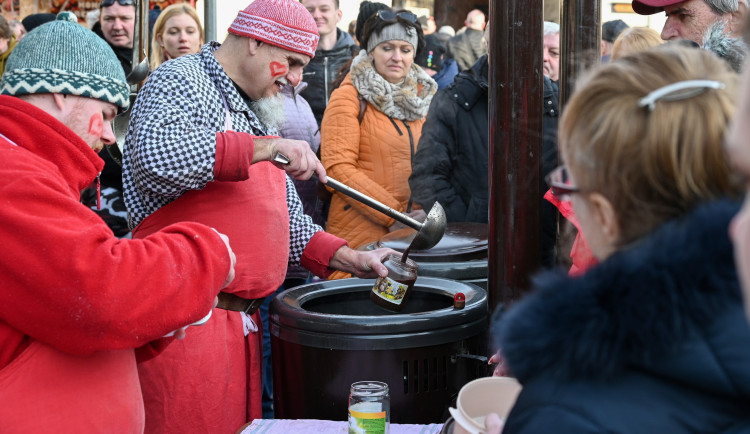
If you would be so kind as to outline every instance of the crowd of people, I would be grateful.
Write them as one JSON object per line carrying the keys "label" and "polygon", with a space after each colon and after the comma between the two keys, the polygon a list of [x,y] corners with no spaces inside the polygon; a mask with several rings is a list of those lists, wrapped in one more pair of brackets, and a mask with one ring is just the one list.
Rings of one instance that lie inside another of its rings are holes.
{"label": "crowd of people", "polygon": [[[412,12],[364,0],[352,33],[341,30],[340,0],[255,0],[237,14],[224,41],[206,41],[198,12],[185,2],[159,10],[150,33],[149,74],[136,96],[132,91],[136,6],[134,0],[100,0],[97,20],[89,29],[67,14],[36,13],[16,22],[0,18],[0,180],[3,289],[0,304],[0,431],[42,432],[53,426],[65,432],[234,432],[252,419],[273,417],[267,304],[278,291],[318,279],[385,277],[390,248],[362,249],[405,225],[325,186],[329,176],[421,222],[436,201],[443,205],[449,222],[489,222],[489,74],[492,56],[489,25],[482,10],[471,10],[459,31]],[[559,24],[544,21],[539,56],[543,71],[543,148],[538,172],[544,176],[539,193],[542,269],[529,295],[515,305],[498,307],[491,322],[496,375],[513,375],[524,387],[507,421],[487,418],[487,432],[741,432],[750,428],[746,405],[750,390],[750,203],[745,179],[750,173],[750,148],[744,137],[750,97],[750,72],[745,72],[747,0],[632,0],[638,14],[667,13],[662,33],[616,20],[602,24],[601,64],[581,78],[561,114],[558,100],[561,58]],[[103,148],[118,145],[111,121],[127,110],[130,117],[120,162]],[[578,230],[571,252],[558,249],[558,212]],[[555,267],[570,253],[572,268]]]}

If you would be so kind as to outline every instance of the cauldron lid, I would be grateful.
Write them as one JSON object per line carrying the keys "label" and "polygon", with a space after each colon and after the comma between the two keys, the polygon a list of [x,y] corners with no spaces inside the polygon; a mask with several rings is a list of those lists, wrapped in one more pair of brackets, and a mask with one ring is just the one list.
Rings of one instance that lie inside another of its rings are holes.
{"label": "cauldron lid", "polygon": [[[441,262],[448,262],[487,258],[488,240],[488,224],[463,222],[454,222],[447,225],[445,233],[440,242],[431,249],[418,251],[411,251],[409,257],[416,261]],[[376,243],[377,247],[387,247],[402,252],[407,248],[416,234],[416,229],[406,228],[387,234]]]}

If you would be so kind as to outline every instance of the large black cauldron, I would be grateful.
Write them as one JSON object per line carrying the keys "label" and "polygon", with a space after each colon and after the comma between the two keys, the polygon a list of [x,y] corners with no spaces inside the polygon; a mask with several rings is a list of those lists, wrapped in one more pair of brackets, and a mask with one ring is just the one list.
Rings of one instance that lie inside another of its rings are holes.
{"label": "large black cauldron", "polygon": [[[439,278],[419,277],[402,313],[391,313],[370,301],[369,294],[375,280],[347,279],[303,285],[283,292],[273,299],[270,306],[270,325],[274,380],[274,409],[276,418],[346,420],[349,387],[352,383],[361,380],[376,380],[389,384],[391,400],[391,423],[438,423],[446,420],[446,410],[462,385],[471,380],[488,374],[486,335],[488,319],[487,292],[475,285]],[[459,292],[466,294],[465,309],[453,309],[454,295]]]}

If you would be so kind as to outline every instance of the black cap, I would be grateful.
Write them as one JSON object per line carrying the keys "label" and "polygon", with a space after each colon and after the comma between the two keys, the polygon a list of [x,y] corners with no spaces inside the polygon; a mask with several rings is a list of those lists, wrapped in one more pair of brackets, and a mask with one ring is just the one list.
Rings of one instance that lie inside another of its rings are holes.
{"label": "black cap", "polygon": [[375,2],[371,2],[366,0],[361,3],[356,23],[355,35],[358,42],[360,44],[363,37],[363,29],[364,25],[368,18],[369,18],[380,10],[389,9],[389,6],[382,3]]}
{"label": "black cap", "polygon": [[25,29],[29,32],[35,28],[43,24],[56,20],[56,15],[51,13],[37,13],[26,16],[21,22]]}
{"label": "black cap", "polygon": [[442,68],[442,63],[443,57],[446,52],[446,47],[442,44],[437,36],[431,34],[425,36],[425,47],[415,59],[415,63],[424,68],[429,68],[439,72]]}
{"label": "black cap", "polygon": [[606,22],[602,25],[602,34],[601,39],[610,42],[614,42],[621,32],[630,27],[623,21],[619,19]]}

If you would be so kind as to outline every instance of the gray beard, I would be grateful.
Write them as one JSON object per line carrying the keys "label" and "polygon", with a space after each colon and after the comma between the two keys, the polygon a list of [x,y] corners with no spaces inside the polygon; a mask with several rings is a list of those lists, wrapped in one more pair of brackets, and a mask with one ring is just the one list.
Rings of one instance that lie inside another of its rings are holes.
{"label": "gray beard", "polygon": [[262,124],[274,130],[280,130],[286,120],[285,109],[285,96],[281,93],[279,93],[272,97],[263,98],[257,101],[252,101],[250,104],[250,108],[254,113]]}

